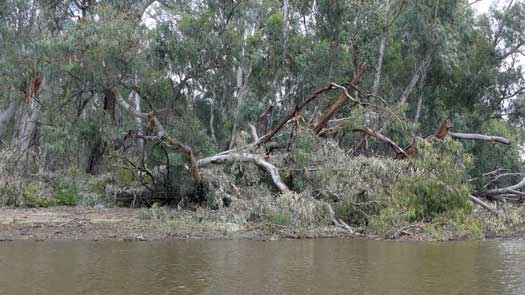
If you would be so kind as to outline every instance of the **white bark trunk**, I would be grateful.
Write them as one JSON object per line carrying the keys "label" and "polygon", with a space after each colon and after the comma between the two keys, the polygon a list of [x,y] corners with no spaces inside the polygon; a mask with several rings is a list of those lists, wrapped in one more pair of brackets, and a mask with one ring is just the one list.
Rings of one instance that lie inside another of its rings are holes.
{"label": "white bark trunk", "polygon": [[[141,98],[139,94],[134,91],[133,90],[130,94],[131,97],[133,102],[135,108],[135,112],[139,113],[143,112],[141,110]],[[142,128],[143,130],[144,123],[142,118],[138,116],[134,116],[137,125],[138,133],[139,135],[143,135]],[[144,140],[142,139],[138,139],[138,151],[141,155],[144,149]]]}
{"label": "white bark trunk", "polygon": [[449,132],[450,136],[455,139],[475,140],[486,141],[490,141],[494,143],[499,143],[507,145],[509,145],[513,143],[509,140],[505,138],[497,136],[491,136],[480,134],[455,133]]}
{"label": "white bark trunk", "polygon": [[280,177],[278,169],[273,165],[263,159],[258,155],[254,154],[242,153],[237,154],[235,153],[231,153],[229,154],[220,154],[210,157],[198,160],[197,163],[200,168],[207,166],[214,163],[237,162],[252,162],[254,163],[268,172],[277,188],[283,193],[291,192],[290,190]]}
{"label": "white bark trunk", "polygon": [[399,100],[401,104],[405,103],[408,99],[420,78],[425,77],[432,58],[432,54],[429,50],[426,55],[424,59],[418,67],[415,72],[411,80],[408,85],[405,89]]}
{"label": "white bark trunk", "polygon": [[16,99],[12,99],[9,105],[6,110],[2,111],[0,114],[0,141],[2,140],[5,135],[7,130],[7,126],[13,117],[16,111],[16,105],[17,107]]}
{"label": "white bark trunk", "polygon": [[383,34],[380,41],[380,44],[378,60],[376,68],[376,72],[372,92],[373,96],[378,94],[381,77],[383,60],[384,60],[384,55],[386,48],[387,38],[388,32],[388,28],[387,28],[389,21],[388,21],[390,9],[390,0],[386,0],[385,6],[384,19],[384,26],[385,26]]}

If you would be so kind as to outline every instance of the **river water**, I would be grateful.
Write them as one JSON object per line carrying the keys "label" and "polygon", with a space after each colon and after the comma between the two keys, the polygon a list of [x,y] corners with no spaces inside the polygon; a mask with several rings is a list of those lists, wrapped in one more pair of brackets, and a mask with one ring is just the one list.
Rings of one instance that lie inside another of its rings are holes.
{"label": "river water", "polygon": [[72,294],[99,294],[104,295],[159,294],[404,294],[525,294],[525,242],[403,242],[381,241],[325,240],[277,241],[242,241],[181,241],[159,242],[10,242],[0,243],[0,294],[10,295],[41,294],[45,295]]}

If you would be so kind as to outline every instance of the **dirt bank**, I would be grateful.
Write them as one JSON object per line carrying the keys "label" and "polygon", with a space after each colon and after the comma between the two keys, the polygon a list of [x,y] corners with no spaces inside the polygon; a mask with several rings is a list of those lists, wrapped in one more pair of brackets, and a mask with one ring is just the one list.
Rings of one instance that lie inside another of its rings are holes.
{"label": "dirt bank", "polygon": [[236,224],[219,222],[211,222],[205,221],[192,211],[182,211],[174,213],[168,220],[150,219],[144,217],[144,211],[140,209],[112,208],[107,209],[83,208],[15,209],[1,208],[0,213],[0,241],[21,240],[142,240],[197,239],[269,239],[292,238],[331,238],[354,237],[345,230],[333,227],[313,229],[301,229],[283,226],[263,224],[252,224],[240,226]]}

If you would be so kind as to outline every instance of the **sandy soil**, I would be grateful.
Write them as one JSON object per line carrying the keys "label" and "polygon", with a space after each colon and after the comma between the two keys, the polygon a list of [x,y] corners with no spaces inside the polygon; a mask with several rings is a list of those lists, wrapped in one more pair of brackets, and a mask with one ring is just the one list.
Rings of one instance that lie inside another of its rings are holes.
{"label": "sandy soil", "polygon": [[288,227],[283,227],[267,225],[251,225],[239,226],[234,224],[190,221],[191,211],[180,212],[180,216],[168,221],[148,220],[141,218],[141,209],[113,208],[106,209],[84,208],[12,209],[0,208],[0,241],[21,240],[140,240],[138,241],[181,239],[265,239],[298,238],[335,238],[350,237],[346,231],[332,227],[312,230],[304,230]]}

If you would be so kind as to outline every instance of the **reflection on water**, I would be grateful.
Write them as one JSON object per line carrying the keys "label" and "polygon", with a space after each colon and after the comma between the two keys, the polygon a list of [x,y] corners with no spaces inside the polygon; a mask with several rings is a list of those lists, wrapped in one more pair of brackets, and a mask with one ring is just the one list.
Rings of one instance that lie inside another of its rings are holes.
{"label": "reflection on water", "polygon": [[332,240],[305,240],[264,242],[256,241],[183,241],[161,242],[16,242],[0,243],[0,294],[102,294],[106,295],[127,294],[351,294],[525,294],[525,242],[458,242],[436,243]]}

